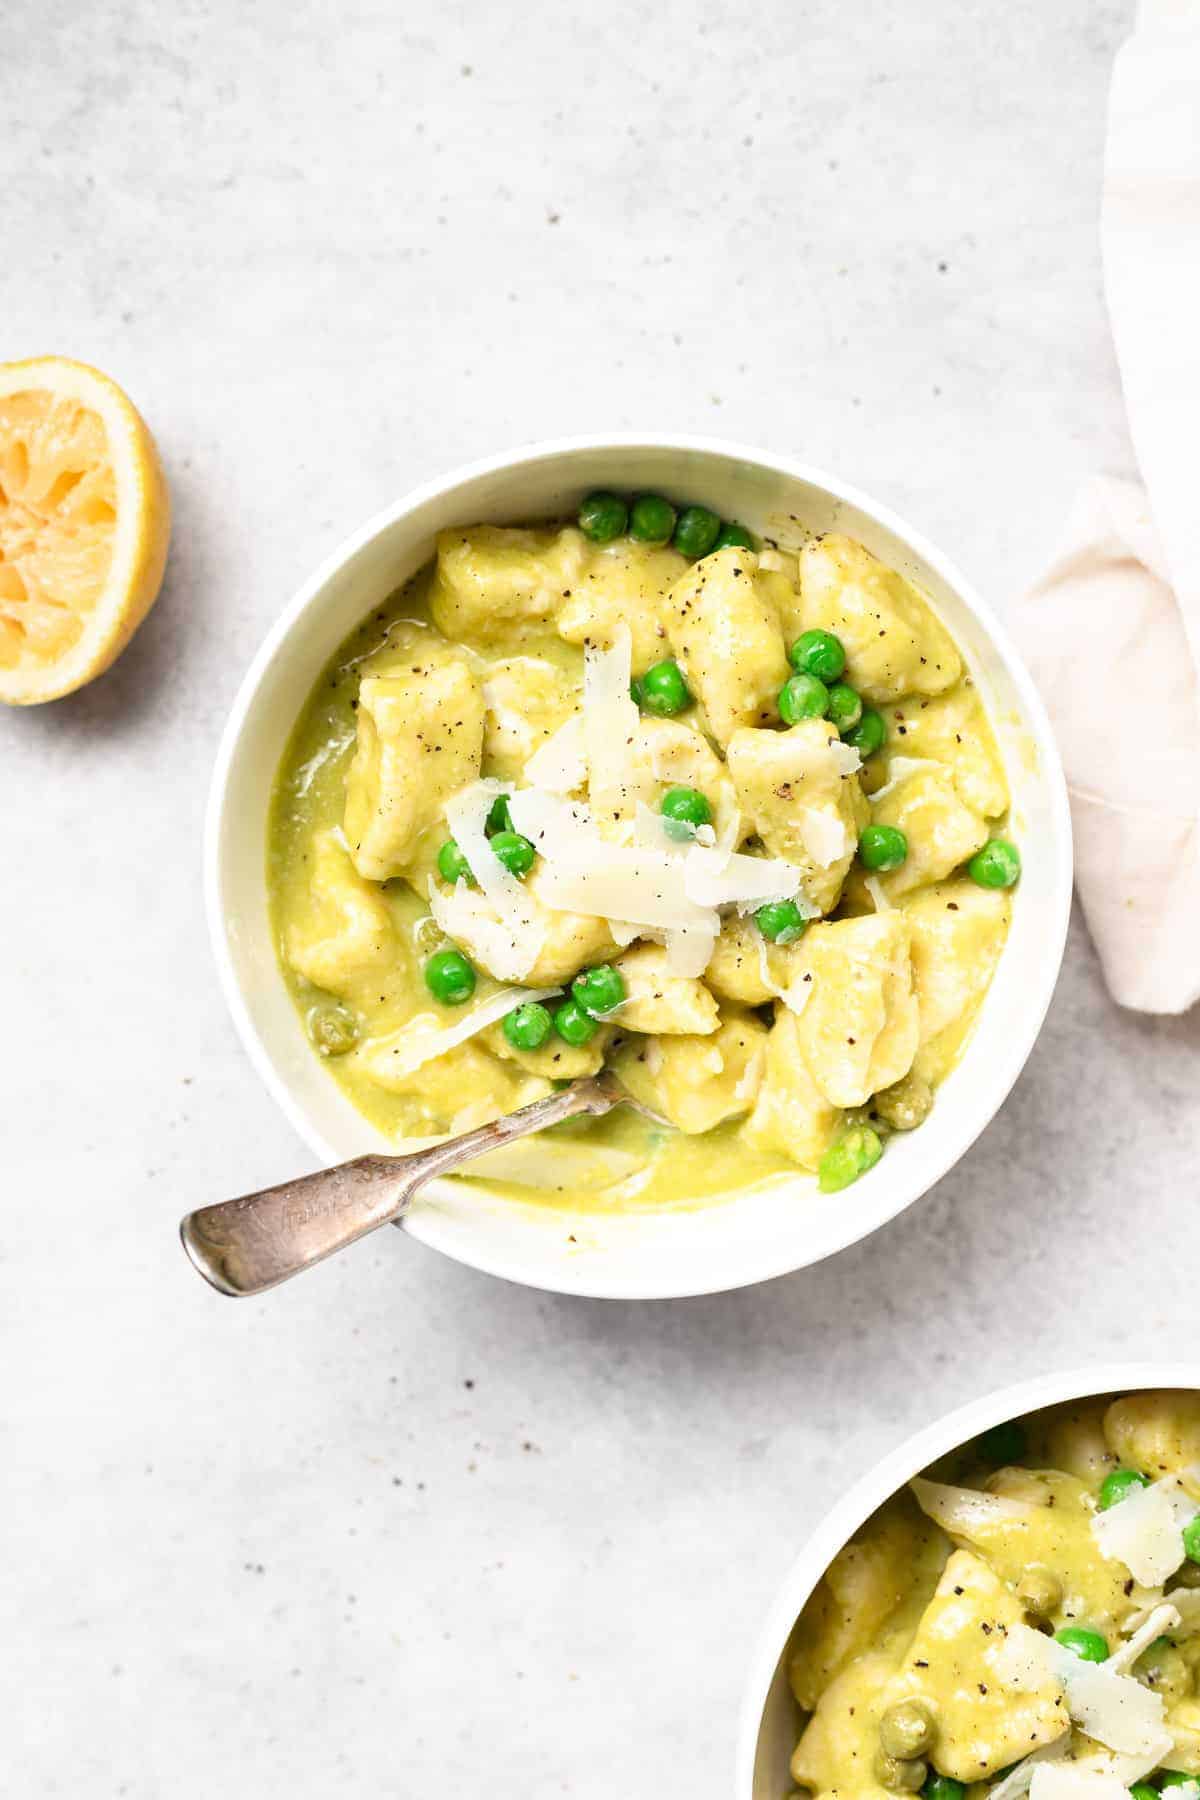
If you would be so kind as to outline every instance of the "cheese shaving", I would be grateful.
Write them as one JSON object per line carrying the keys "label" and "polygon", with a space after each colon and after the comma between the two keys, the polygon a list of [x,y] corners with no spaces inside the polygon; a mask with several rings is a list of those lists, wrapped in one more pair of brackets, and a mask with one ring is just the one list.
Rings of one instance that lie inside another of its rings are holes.
{"label": "cheese shaving", "polygon": [[459,882],[454,888],[442,890],[432,877],[428,885],[430,909],[442,932],[456,942],[469,943],[477,959],[500,980],[518,982],[524,979],[536,961],[543,938],[539,927],[538,940],[513,932],[508,925],[498,918],[485,895]]}
{"label": "cheese shaving", "polygon": [[438,1027],[433,1014],[421,1015],[394,1034],[395,1042],[378,1046],[371,1056],[389,1076],[403,1077],[465,1042],[522,1004],[548,999],[561,992],[559,988],[543,989],[503,988],[475,1007],[469,1015],[450,1026]]}
{"label": "cheese shaving", "polygon": [[687,897],[698,905],[713,908],[734,904],[740,912],[752,911],[769,902],[794,898],[800,891],[801,877],[799,869],[783,859],[728,853],[695,845],[689,848],[684,873]]}
{"label": "cheese shaving", "polygon": [[1024,1625],[1010,1626],[1004,1644],[993,1653],[992,1664],[1001,1683],[1017,1691],[1035,1691],[1053,1680],[1062,1686],[1071,1720],[1087,1736],[1120,1754],[1164,1754],[1172,1739],[1165,1729],[1163,1697],[1108,1663],[1092,1663],[1079,1658],[1072,1650]]}
{"label": "cheese shaving", "polygon": [[1042,1510],[1029,1503],[983,1491],[934,1482],[922,1477],[914,1477],[909,1485],[921,1509],[951,1536],[960,1535],[969,1538],[1000,1521],[1035,1521]]}
{"label": "cheese shaving", "polygon": [[593,825],[588,807],[583,802],[574,802],[538,789],[526,788],[514,792],[509,799],[509,812],[515,830],[528,838],[543,857],[558,860],[574,860],[584,864],[607,852],[610,847],[600,838]]}
{"label": "cheese shaving", "polygon": [[1164,1601],[1150,1609],[1146,1617],[1109,1658],[1106,1667],[1115,1673],[1125,1673],[1131,1670],[1144,1651],[1159,1637],[1177,1629],[1182,1623],[1181,1613],[1172,1601]]}
{"label": "cheese shaving", "polygon": [[525,777],[532,786],[559,795],[569,794],[582,786],[588,777],[583,713],[576,713],[547,739],[529,759],[525,766]]}
{"label": "cheese shaving", "polygon": [[1099,1768],[1052,1762],[1034,1766],[1029,1792],[1031,1800],[1128,1800],[1127,1790],[1117,1775]]}
{"label": "cheese shaving", "polygon": [[707,923],[710,914],[687,898],[681,861],[664,853],[607,845],[603,860],[585,866],[573,861],[557,861],[548,856],[540,880],[541,895],[550,906],[605,918],[614,918],[668,931]]}
{"label": "cheese shaving", "polygon": [[708,921],[667,931],[664,938],[670,973],[681,978],[697,978],[702,976],[712,956],[719,930],[719,921],[714,916],[711,926]]}
{"label": "cheese shaving", "polygon": [[1020,1800],[1029,1792],[1033,1777],[1039,1765],[1054,1762],[1063,1757],[1070,1746],[1071,1734],[1068,1729],[1059,1737],[1033,1751],[1019,1762],[999,1781],[989,1788],[988,1800]]}
{"label": "cheese shaving", "polygon": [[505,955],[504,968],[513,972],[505,978],[520,978],[534,966],[545,940],[545,924],[539,919],[536,903],[520,881],[499,861],[486,834],[486,821],[494,802],[503,795],[511,794],[511,785],[494,780],[479,780],[467,785],[447,801],[445,811],[447,823],[498,923],[507,932],[511,947],[511,957]]}
{"label": "cheese shaving", "polygon": [[876,913],[885,913],[895,909],[888,900],[882,888],[878,875],[869,874],[864,877],[864,886],[871,898],[875,908]]}
{"label": "cheese shaving", "polygon": [[1175,1477],[1169,1477],[1129,1493],[1124,1499],[1092,1518],[1091,1532],[1102,1557],[1123,1563],[1138,1582],[1146,1586],[1160,1586],[1185,1560],[1181,1531],[1200,1511]]}
{"label": "cheese shaving", "polygon": [[817,866],[827,868],[841,859],[846,853],[848,846],[848,836],[844,822],[835,813],[811,806],[798,807],[797,827],[806,852]]}
{"label": "cheese shaving", "polygon": [[926,770],[935,770],[944,773],[948,772],[945,765],[933,759],[908,757],[898,755],[891,758],[888,764],[888,781],[869,796],[872,803],[878,802],[911,776]]}
{"label": "cheese shaving", "polygon": [[837,739],[831,739],[829,743],[829,752],[836,768],[844,778],[859,772],[862,766],[861,754],[854,746]]}
{"label": "cheese shaving", "polygon": [[[1171,1629],[1180,1629],[1183,1635],[1190,1635],[1200,1629],[1200,1589],[1176,1588],[1167,1597],[1166,1602],[1179,1614],[1179,1625]],[[1129,1616],[1125,1623],[1125,1628],[1136,1633],[1148,1619],[1152,1618],[1160,1602],[1151,1602]]]}
{"label": "cheese shaving", "polygon": [[621,792],[628,785],[627,774],[641,718],[630,694],[632,636],[628,627],[622,623],[614,629],[612,649],[604,650],[590,644],[585,647],[583,702],[583,747],[587,764],[589,796],[593,807],[603,814],[615,812]]}
{"label": "cheese shaving", "polygon": [[782,1001],[789,1011],[797,1015],[801,1014],[813,994],[816,984],[809,971],[807,980],[804,972],[797,973],[791,982],[785,986],[781,986],[775,981],[770,967],[769,948],[765,940],[760,938],[757,946],[761,981],[770,993]]}

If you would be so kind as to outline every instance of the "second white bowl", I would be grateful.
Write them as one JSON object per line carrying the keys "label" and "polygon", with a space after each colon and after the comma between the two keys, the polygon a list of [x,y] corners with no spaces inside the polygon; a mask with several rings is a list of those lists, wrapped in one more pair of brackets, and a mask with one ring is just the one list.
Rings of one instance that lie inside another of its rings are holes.
{"label": "second white bowl", "polygon": [[404,1225],[412,1235],[467,1264],[536,1287],[604,1297],[671,1297],[731,1289],[812,1264],[867,1235],[923,1195],[964,1153],[1001,1105],[1033,1045],[1057,978],[1069,915],[1072,875],[1070,823],[1062,771],[1044,708],[1003,630],[983,602],[938,551],[887,510],[830,476],[773,454],[710,440],[598,438],[537,445],[467,467],[412,493],[366,525],[315,572],[281,615],[245,677],[222,740],[213,781],[206,837],[206,894],[213,942],[225,995],[250,1058],[310,1149],[326,1164],[389,1145],[353,1108],[312,1051],[277,965],[265,886],[265,845],[271,786],[295,719],[328,659],[364,615],[429,560],[438,530],[471,522],[519,523],[571,513],[590,487],[661,491],[688,497],[785,543],[797,529],[847,531],[921,586],[963,650],[990,710],[1005,761],[1024,868],[1009,938],[966,1056],[941,1089],[933,1115],[918,1131],[894,1139],[882,1161],[848,1193],[822,1198],[808,1175],[691,1210],[611,1213],[516,1204],[478,1184],[430,1183]]}
{"label": "second white bowl", "polygon": [[790,1790],[789,1762],[797,1737],[797,1713],[788,1681],[788,1646],[797,1618],[835,1556],[883,1503],[926,1467],[994,1426],[1062,1402],[1147,1389],[1200,1389],[1200,1364],[1176,1363],[1157,1364],[1123,1363],[1048,1374],[999,1390],[956,1410],[909,1439],[867,1474],[835,1505],[804,1546],[782,1584],[756,1645],[742,1705],[734,1789],[735,1800],[777,1800]]}

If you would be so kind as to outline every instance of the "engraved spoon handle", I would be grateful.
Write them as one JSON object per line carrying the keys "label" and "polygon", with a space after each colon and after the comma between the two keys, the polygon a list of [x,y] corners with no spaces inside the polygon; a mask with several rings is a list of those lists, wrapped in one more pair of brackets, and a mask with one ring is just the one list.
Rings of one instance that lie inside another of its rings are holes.
{"label": "engraved spoon handle", "polygon": [[242,1297],[267,1290],[404,1214],[422,1184],[492,1149],[575,1115],[607,1113],[623,1096],[600,1076],[577,1082],[500,1119],[423,1150],[396,1156],[371,1154],[234,1200],[193,1211],[181,1221],[180,1236],[193,1265],[221,1294]]}

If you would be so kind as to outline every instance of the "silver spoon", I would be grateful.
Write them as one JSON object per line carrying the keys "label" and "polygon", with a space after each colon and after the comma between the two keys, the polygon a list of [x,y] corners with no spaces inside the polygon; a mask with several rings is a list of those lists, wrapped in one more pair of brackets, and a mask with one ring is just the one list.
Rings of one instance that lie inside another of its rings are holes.
{"label": "silver spoon", "polygon": [[237,1199],[193,1211],[182,1220],[179,1234],[195,1269],[222,1294],[240,1297],[261,1293],[353,1243],[383,1225],[396,1222],[409,1210],[414,1196],[425,1183],[497,1147],[576,1115],[603,1115],[619,1103],[637,1104],[605,1073],[575,1083],[502,1118],[431,1147],[401,1155],[371,1154]]}

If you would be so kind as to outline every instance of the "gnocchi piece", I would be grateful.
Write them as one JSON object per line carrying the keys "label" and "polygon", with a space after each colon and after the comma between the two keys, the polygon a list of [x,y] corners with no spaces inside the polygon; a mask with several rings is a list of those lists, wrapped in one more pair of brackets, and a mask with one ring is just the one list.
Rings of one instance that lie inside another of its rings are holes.
{"label": "gnocchi piece", "polygon": [[558,608],[556,624],[560,637],[578,646],[589,642],[603,649],[612,649],[618,626],[625,625],[631,632],[633,669],[640,672],[669,655],[662,607],[666,594],[689,566],[684,556],[669,547],[646,546],[627,538],[591,548],[588,563],[576,576]]}
{"label": "gnocchi piece", "polygon": [[793,1780],[819,1800],[896,1800],[881,1784],[875,1771],[879,1750],[879,1724],[883,1708],[882,1693],[898,1659],[894,1645],[867,1649],[836,1676],[825,1690],[794,1751],[789,1769]]}
{"label": "gnocchi piece", "polygon": [[434,623],[450,639],[471,639],[479,649],[502,647],[552,619],[589,560],[588,542],[577,529],[526,529],[482,525],[466,530],[445,531],[438,536],[436,570],[429,603]]}
{"label": "gnocchi piece", "polygon": [[415,855],[421,835],[438,821],[447,798],[479,776],[483,738],[483,704],[478,682],[464,662],[457,661],[410,668],[401,674],[364,676],[360,683],[355,754],[346,775],[345,832],[353,862],[361,875],[381,882],[403,873]]}
{"label": "gnocchi piece", "polygon": [[324,831],[313,839],[308,885],[308,901],[300,915],[290,921],[285,933],[285,951],[290,966],[316,986],[348,999],[360,981],[395,963],[401,955],[386,902],[377,888],[370,885],[358,873],[333,831]]}
{"label": "gnocchi piece", "polygon": [[748,728],[735,731],[727,747],[727,763],[743,817],[771,854],[787,859],[801,870],[804,896],[823,913],[833,910],[853,858],[859,833],[870,814],[852,762],[834,727],[824,720],[806,720],[782,732]]}
{"label": "gnocchi piece", "polygon": [[843,1113],[831,1103],[813,1079],[801,1049],[799,1034],[800,1019],[783,1004],[777,1004],[767,1041],[763,1077],[754,1109],[744,1129],[745,1140],[754,1148],[784,1156],[806,1170],[815,1171],[823,1153],[835,1135]]}
{"label": "gnocchi piece", "polygon": [[724,747],[738,728],[762,725],[777,719],[776,698],[790,672],[778,616],[770,600],[756,582],[757,557],[737,547],[718,551],[694,564],[669,592],[663,605],[669,641],[691,689],[702,704],[713,736]]}
{"label": "gnocchi piece", "polygon": [[924,767],[902,776],[889,790],[870,803],[873,823],[898,827],[905,835],[908,847],[906,860],[896,869],[878,877],[883,891],[891,902],[916,889],[943,880],[963,864],[988,840],[988,827],[982,819],[963,804],[956,791],[950,772]]}
{"label": "gnocchi piece", "polygon": [[1101,1400],[1085,1400],[1054,1407],[1032,1416],[1028,1423],[1029,1451],[1031,1459],[1047,1468],[1062,1469],[1098,1489],[1105,1475],[1117,1466],[1117,1459],[1106,1441],[1103,1426],[1108,1402]]}
{"label": "gnocchi piece", "polygon": [[545,937],[538,958],[526,978],[528,985],[546,987],[569,981],[585,966],[611,959],[618,947],[606,919],[548,907],[540,898],[540,873],[536,866],[526,883],[527,890],[541,909],[545,925]]}
{"label": "gnocchi piece", "polygon": [[648,1034],[682,1034],[705,1035],[717,1031],[719,1020],[717,1002],[702,980],[673,974],[666,949],[646,942],[626,951],[615,963],[626,985],[626,997],[615,1017],[621,1029]]}
{"label": "gnocchi piece", "polygon": [[835,533],[806,543],[800,557],[800,597],[795,613],[783,621],[789,642],[805,629],[822,628],[840,638],[848,659],[847,679],[868,700],[878,705],[895,701],[905,694],[934,695],[952,686],[962,674],[962,661],[953,641],[916,588],[855,540]]}
{"label": "gnocchi piece", "polygon": [[794,946],[782,947],[767,944],[752,918],[734,913],[724,919],[704,976],[706,983],[719,998],[752,1007],[769,1003],[779,990],[787,986],[792,976],[791,962]]}
{"label": "gnocchi piece", "polygon": [[1004,891],[980,889],[970,878],[962,877],[922,890],[905,900],[902,910],[912,933],[912,971],[920,1017],[920,1041],[922,1048],[956,1024],[981,1001],[991,981],[1007,935],[1010,911],[1009,896]]}
{"label": "gnocchi piece", "polygon": [[516,1066],[502,1062],[476,1040],[469,1040],[411,1070],[405,1060],[413,1032],[441,1027],[445,1020],[431,1013],[418,1014],[398,1030],[380,1038],[369,1040],[353,1053],[357,1065],[368,1077],[393,1094],[410,1096],[430,1132],[460,1132],[494,1120],[553,1091],[548,1081],[532,1077]]}
{"label": "gnocchi piece", "polygon": [[532,755],[575,713],[579,699],[579,688],[564,678],[563,671],[547,660],[532,656],[518,656],[493,662],[481,681],[484,706],[483,764],[489,774],[504,780],[517,780]]}
{"label": "gnocchi piece", "polygon": [[1200,1700],[1193,1697],[1184,1697],[1167,1706],[1166,1723],[1173,1740],[1173,1750],[1164,1760],[1166,1766],[1174,1770],[1200,1776]]}
{"label": "gnocchi piece", "polygon": [[1152,1390],[1129,1395],[1112,1403],[1104,1417],[1104,1437],[1122,1465],[1136,1468],[1154,1479],[1167,1474],[1180,1474],[1200,1462],[1200,1394],[1192,1391]]}
{"label": "gnocchi piece", "polygon": [[361,664],[359,676],[407,674],[422,676],[427,669],[451,663],[465,663],[477,673],[484,661],[465,646],[452,644],[430,624],[416,618],[399,618],[389,626],[384,640]]}
{"label": "gnocchi piece", "polygon": [[996,1677],[990,1650],[1012,1626],[1023,1623],[1023,1608],[1012,1592],[977,1555],[959,1549],[950,1556],[933,1596],[925,1610],[901,1668],[884,1690],[885,1706],[911,1698],[936,1696],[937,1733],[932,1760],[939,1773],[964,1782],[975,1782],[991,1776],[1069,1730],[1070,1719],[1059,1682],[1049,1675],[1037,1686],[1021,1692],[1006,1686]]}
{"label": "gnocchi piece", "polygon": [[1033,1566],[1051,1574],[1062,1593],[1061,1607],[1053,1611],[1054,1624],[1076,1622],[1113,1634],[1142,1601],[1146,1591],[1133,1588],[1126,1592],[1127,1573],[1123,1565],[1098,1557],[1090,1526],[1094,1515],[1094,1491],[1090,1485],[1062,1471],[1031,1471],[1025,1469],[999,1470],[990,1480],[988,1494],[920,1479],[912,1484],[919,1505],[960,1548],[969,1548],[988,1565],[996,1578],[1016,1589]]}
{"label": "gnocchi piece", "polygon": [[926,1601],[931,1593],[945,1556],[933,1532],[905,1494],[892,1499],[867,1522],[854,1540],[839,1550],[807,1604],[793,1636],[789,1666],[789,1682],[798,1704],[810,1713],[841,1668],[876,1643],[886,1622],[909,1600],[914,1573],[927,1574]]}
{"label": "gnocchi piece", "polygon": [[812,1079],[831,1106],[845,1109],[863,1105],[878,1089],[892,1086],[909,1072],[918,1047],[919,1013],[913,989],[910,928],[902,913],[891,911],[874,916],[819,923],[811,927],[798,947],[797,962],[804,978],[811,976],[811,994],[797,1020],[797,1043]]}
{"label": "gnocchi piece", "polygon": [[911,696],[887,707],[888,751],[876,761],[883,775],[892,756],[931,760],[944,764],[964,805],[985,819],[996,819],[1008,810],[1009,796],[1004,769],[992,729],[971,676],[966,675],[946,692],[932,696]]}
{"label": "gnocchi piece", "polygon": [[767,1030],[753,1014],[728,1008],[714,1033],[707,1035],[681,1035],[635,1039],[617,1051],[614,1064],[616,1075],[634,1099],[651,1108],[687,1135],[701,1133],[750,1110],[760,1083]]}

